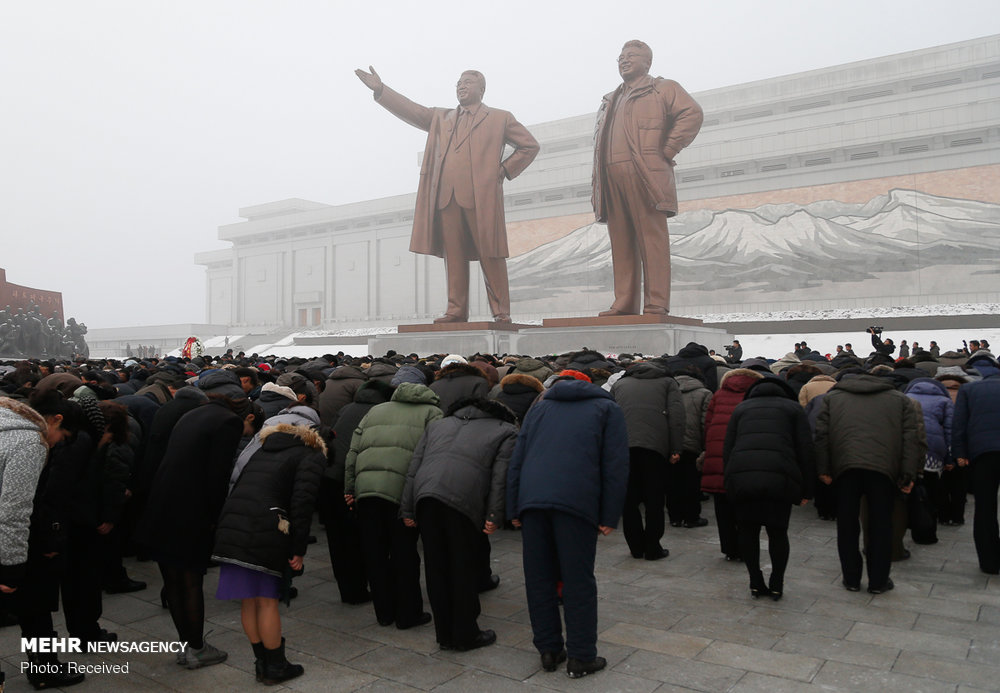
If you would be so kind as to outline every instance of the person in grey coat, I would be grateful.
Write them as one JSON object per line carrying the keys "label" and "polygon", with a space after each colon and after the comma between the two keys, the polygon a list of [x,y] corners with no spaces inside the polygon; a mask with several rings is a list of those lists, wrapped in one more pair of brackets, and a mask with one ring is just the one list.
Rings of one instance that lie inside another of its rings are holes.
{"label": "person in grey coat", "polygon": [[419,527],[424,549],[426,585],[433,614],[437,640],[442,649],[470,650],[492,644],[497,639],[493,630],[480,630],[477,621],[480,611],[477,562],[469,559],[478,551],[480,536],[491,534],[503,524],[507,468],[517,436],[516,418],[508,408],[497,402],[480,398],[460,400],[451,409],[448,416],[429,425],[413,454],[403,492],[400,514],[405,524]]}
{"label": "person in grey coat", "polygon": [[[611,387],[611,394],[624,413],[628,434],[630,465],[628,486],[623,514],[623,532],[633,557],[657,560],[665,557],[670,553],[659,544],[664,532],[665,482],[667,465],[678,464],[683,447],[686,423],[685,407],[679,386],[667,370],[649,362],[639,362],[629,367],[624,375]],[[639,509],[641,503],[645,509],[645,525]]]}

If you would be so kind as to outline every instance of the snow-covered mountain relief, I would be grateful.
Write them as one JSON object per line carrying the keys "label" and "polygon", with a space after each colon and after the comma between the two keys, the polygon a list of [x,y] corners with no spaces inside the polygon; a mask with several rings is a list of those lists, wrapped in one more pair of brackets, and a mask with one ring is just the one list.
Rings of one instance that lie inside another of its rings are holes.
{"label": "snow-covered mountain relief", "polygon": [[[931,195],[911,190],[896,189],[862,204],[823,201],[807,204],[770,204],[747,210],[733,209],[716,212],[701,210],[681,214],[670,221],[673,284],[676,289],[708,291],[723,289],[739,292],[795,291],[829,282],[853,282],[874,278],[876,273],[913,271],[940,265],[968,265],[970,274],[1000,274],[1000,205]],[[611,289],[612,276],[610,248],[605,225],[591,224],[508,262],[513,299],[530,300],[567,292],[603,292]]]}

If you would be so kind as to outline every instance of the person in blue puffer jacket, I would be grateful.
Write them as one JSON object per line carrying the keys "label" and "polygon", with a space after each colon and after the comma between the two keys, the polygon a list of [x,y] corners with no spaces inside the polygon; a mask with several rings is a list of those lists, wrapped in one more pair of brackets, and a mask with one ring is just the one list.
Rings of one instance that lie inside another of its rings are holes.
{"label": "person in blue puffer jacket", "polygon": [[1000,417],[1000,375],[991,375],[978,382],[962,385],[958,392],[953,425],[953,454],[958,465],[970,467],[970,486],[974,491],[975,502],[973,535],[981,570],[988,574],[1000,574],[1000,533],[997,522],[997,493],[1000,486],[1000,426],[996,425]]}
{"label": "person in blue puffer jacket", "polygon": [[914,531],[913,540],[918,543],[936,543],[936,523],[939,517],[943,517],[946,500],[941,482],[942,474],[954,468],[954,461],[951,456],[951,434],[954,411],[954,405],[944,384],[931,378],[919,378],[910,382],[905,390],[905,394],[919,403],[922,412],[927,446],[927,451],[922,480],[935,517],[935,526],[924,532]]}
{"label": "person in blue puffer jacket", "polygon": [[[574,679],[605,668],[607,662],[597,655],[597,587],[594,572],[597,535],[608,535],[618,523],[623,508],[629,472],[628,436],[623,412],[608,392],[590,382],[585,374],[562,372],[565,378],[555,381],[542,399],[528,411],[516,443],[507,476],[507,514],[522,531],[525,586],[534,639],[544,670],[553,672],[568,655],[567,674]],[[557,582],[564,582],[563,595],[566,625],[565,647],[557,599]]]}

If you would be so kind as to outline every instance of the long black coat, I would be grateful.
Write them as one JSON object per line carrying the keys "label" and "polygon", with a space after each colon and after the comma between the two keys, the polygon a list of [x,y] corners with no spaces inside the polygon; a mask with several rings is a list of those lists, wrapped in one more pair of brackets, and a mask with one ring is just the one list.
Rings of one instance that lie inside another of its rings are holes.
{"label": "long black coat", "polygon": [[[305,555],[311,522],[326,462],[326,447],[319,433],[310,427],[282,423],[264,428],[260,434],[262,446],[250,459],[224,505],[218,523],[213,559],[281,576],[291,557]],[[288,520],[287,534],[279,529],[279,518]]]}
{"label": "long black coat", "polygon": [[203,391],[196,387],[187,386],[177,390],[173,399],[162,406],[156,411],[151,427],[143,432],[146,439],[142,459],[135,474],[135,486],[141,496],[147,495],[166,451],[170,436],[176,424],[185,414],[208,401]]}
{"label": "long black coat", "polygon": [[354,432],[364,417],[372,407],[391,400],[394,388],[381,381],[371,380],[361,385],[356,392],[353,401],[342,408],[333,427],[334,439],[330,447],[332,452],[329,467],[325,475],[337,482],[342,490],[346,460]]}
{"label": "long black coat", "polygon": [[214,542],[214,528],[227,493],[229,479],[243,430],[243,420],[224,403],[213,399],[185,414],[178,422],[170,437],[165,454],[153,480],[145,512],[137,529],[136,539],[159,560],[190,569],[203,569],[208,562]]}
{"label": "long black coat", "polygon": [[744,400],[735,409],[729,421],[723,450],[724,482],[727,495],[733,502],[752,501],[776,501],[798,504],[803,498],[812,498],[816,477],[812,436],[804,409],[799,405],[791,388],[784,382],[769,378],[757,382],[748,389]]}

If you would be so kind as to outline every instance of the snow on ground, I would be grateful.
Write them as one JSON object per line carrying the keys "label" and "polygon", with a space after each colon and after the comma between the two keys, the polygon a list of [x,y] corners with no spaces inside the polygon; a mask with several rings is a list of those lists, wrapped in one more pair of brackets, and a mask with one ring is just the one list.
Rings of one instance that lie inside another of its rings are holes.
{"label": "snow on ground", "polygon": [[[734,336],[741,342],[744,358],[758,356],[777,359],[792,351],[796,342],[804,341],[822,354],[835,354],[837,345],[851,343],[856,354],[860,357],[865,357],[873,351],[869,333],[859,332],[800,333],[740,336],[737,331]],[[987,338],[995,354],[1000,346],[1000,328],[970,328],[971,329],[921,330],[895,332],[887,330],[882,336],[892,338],[897,347],[894,356],[898,357],[898,346],[901,340],[905,339],[911,347],[914,340],[918,342],[922,348],[927,349],[931,340],[937,341],[942,353],[963,347],[963,340]],[[723,345],[706,345],[725,356]]]}
{"label": "snow on ground", "polygon": [[363,344],[339,344],[335,342],[330,343],[299,345],[292,344],[284,345],[259,345],[243,350],[248,354],[256,353],[265,356],[274,356],[280,358],[291,358],[295,357],[308,358],[329,354],[336,354],[341,351],[348,355],[357,356],[365,356],[368,352],[367,346]]}
{"label": "snow on ground", "polygon": [[202,342],[204,349],[226,349],[227,347],[228,343],[235,342],[243,338],[243,335],[225,335],[208,338]]}
{"label": "snow on ground", "polygon": [[742,322],[851,319],[868,318],[876,321],[880,319],[906,317],[971,315],[1000,314],[1000,304],[992,303],[971,304],[964,304],[888,307],[878,307],[800,311],[783,311],[751,313],[703,314],[686,316],[712,323],[729,322]]}
{"label": "snow on ground", "polygon": [[[883,337],[891,337],[897,345],[904,339],[911,345],[916,341],[925,349],[933,339],[937,342],[942,352],[960,349],[964,340],[984,338],[990,342],[995,353],[1000,349],[1000,317],[995,328],[895,331],[891,330],[891,319],[917,316],[1000,315],[1000,304],[983,303],[975,304],[968,304],[863,308],[851,309],[686,315],[709,323],[774,322],[788,322],[790,328],[799,320],[838,320],[867,318],[874,324],[888,327]],[[339,351],[356,356],[364,355],[367,351],[365,345],[340,343],[342,337],[372,336],[397,333],[394,326],[332,330],[318,329],[292,332],[274,344],[260,344],[244,350],[247,354],[254,353],[287,358],[294,357],[306,358]],[[869,335],[863,331],[841,332],[787,332],[764,335],[748,334],[742,336],[737,328],[732,335],[740,340],[745,358],[755,356],[776,359],[793,350],[795,343],[804,340],[822,354],[834,354],[838,345],[852,344],[857,355],[864,357],[872,351]],[[203,342],[206,352],[222,353],[225,337],[212,337]],[[320,343],[294,345],[295,337],[328,338]],[[704,345],[724,356],[726,343]],[[231,335],[229,339],[231,344],[241,337]],[[178,348],[170,355],[180,355]],[[524,324],[536,323],[541,321],[528,321]]]}

